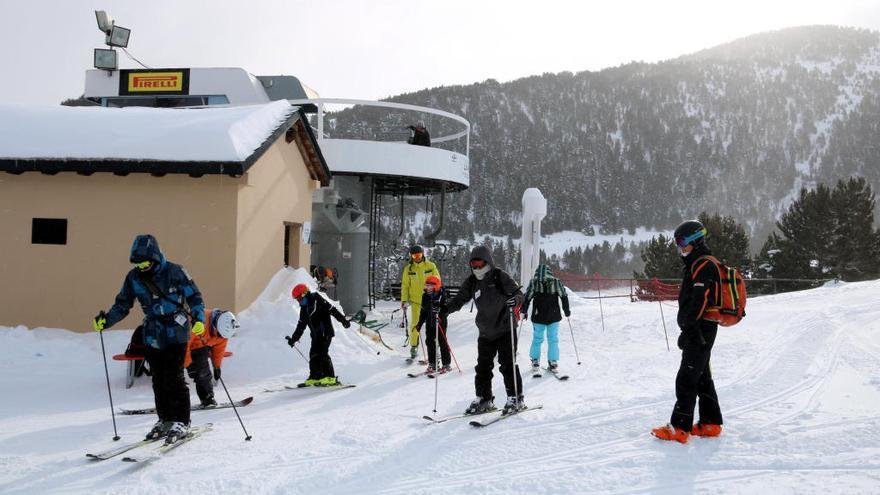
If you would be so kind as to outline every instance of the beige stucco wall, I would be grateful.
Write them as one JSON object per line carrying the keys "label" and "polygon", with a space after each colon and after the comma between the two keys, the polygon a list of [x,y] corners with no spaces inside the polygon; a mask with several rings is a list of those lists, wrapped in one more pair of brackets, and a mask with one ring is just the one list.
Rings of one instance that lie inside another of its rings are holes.
{"label": "beige stucco wall", "polygon": [[[241,310],[250,305],[266,286],[271,277],[284,265],[284,223],[302,224],[311,220],[311,193],[320,185],[311,179],[295,141],[287,144],[282,136],[261,158],[258,164],[250,169],[245,178],[247,183],[239,188],[237,219],[236,285],[235,306]],[[299,261],[291,260],[290,265],[308,268],[311,249],[300,240]]]}
{"label": "beige stucco wall", "polygon": [[[92,317],[100,310],[110,308],[130,266],[128,258],[133,238],[140,233],[152,233],[168,259],[185,267],[200,287],[209,306],[233,306],[234,286],[236,191],[242,180],[225,176],[206,176],[199,178],[177,175],[155,177],[145,174],[133,174],[123,177],[105,173],[83,176],[72,173],[60,173],[54,176],[30,172],[20,175],[0,174],[0,325],[14,325],[58,327],[81,331],[89,329]],[[31,225],[33,218],[68,218],[67,245],[31,245]],[[134,328],[143,316],[136,302],[131,314],[115,328]]]}

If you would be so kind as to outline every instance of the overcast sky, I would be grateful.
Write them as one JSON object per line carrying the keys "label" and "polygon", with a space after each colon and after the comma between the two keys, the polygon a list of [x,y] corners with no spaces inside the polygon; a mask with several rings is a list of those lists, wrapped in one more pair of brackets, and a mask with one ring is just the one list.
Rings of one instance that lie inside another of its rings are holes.
{"label": "overcast sky", "polygon": [[[5,77],[0,78],[0,102],[54,103],[83,93],[84,71],[92,66],[92,48],[103,46],[103,35],[97,28],[93,10],[106,10],[119,25],[132,29],[129,52],[151,67],[242,67],[256,75],[294,74],[325,97],[376,99],[435,86],[472,83],[491,78],[503,81],[545,72],[597,70],[636,60],[654,63],[760,32],[808,24],[831,24],[880,30],[880,1],[876,0],[621,0],[595,1],[443,0],[432,1],[366,0],[162,0],[139,1],[29,0],[0,0],[0,63]],[[120,68],[140,67],[120,52]]]}

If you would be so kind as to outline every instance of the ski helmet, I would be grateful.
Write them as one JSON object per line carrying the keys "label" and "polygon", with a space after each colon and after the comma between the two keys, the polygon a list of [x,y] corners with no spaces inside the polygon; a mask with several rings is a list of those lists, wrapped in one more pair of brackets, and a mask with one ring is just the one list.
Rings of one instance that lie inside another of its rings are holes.
{"label": "ski helmet", "polygon": [[427,277],[424,284],[429,285],[427,284],[433,285],[438,289],[442,287],[442,283],[440,278],[439,277],[435,275],[430,275],[432,276]]}
{"label": "ski helmet", "polygon": [[699,220],[688,220],[679,225],[675,230],[673,236],[676,244],[679,248],[683,248],[690,244],[697,246],[705,244],[705,237],[708,232],[704,225]]}
{"label": "ski helmet", "polygon": [[228,339],[234,336],[240,326],[234,314],[228,311],[227,311],[220,314],[220,315],[217,319],[215,328],[218,334],[222,337]]}
{"label": "ski helmet", "polygon": [[291,293],[292,297],[298,300],[302,299],[309,291],[307,286],[301,283],[297,285],[293,288]]}
{"label": "ski helmet", "polygon": [[411,255],[419,253],[423,254],[423,248],[419,245],[413,245],[409,250],[409,254]]}

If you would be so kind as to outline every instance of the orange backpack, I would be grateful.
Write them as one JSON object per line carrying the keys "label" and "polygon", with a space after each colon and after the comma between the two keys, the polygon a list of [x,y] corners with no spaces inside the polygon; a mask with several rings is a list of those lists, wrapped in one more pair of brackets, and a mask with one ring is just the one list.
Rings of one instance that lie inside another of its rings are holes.
{"label": "orange backpack", "polygon": [[718,269],[720,284],[716,291],[716,301],[720,301],[720,306],[710,306],[703,314],[702,319],[716,322],[723,327],[732,326],[738,323],[746,315],[745,310],[747,296],[744,279],[738,270],[728,267],[712,256],[700,256],[692,266],[696,266],[702,259],[707,261],[692,271],[692,280],[696,280],[697,273],[711,262]]}

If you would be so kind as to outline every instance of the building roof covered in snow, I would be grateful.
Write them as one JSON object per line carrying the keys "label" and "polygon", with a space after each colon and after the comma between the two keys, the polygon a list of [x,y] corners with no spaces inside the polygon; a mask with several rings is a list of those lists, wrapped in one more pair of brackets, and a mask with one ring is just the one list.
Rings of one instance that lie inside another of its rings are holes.
{"label": "building roof covered in snow", "polygon": [[164,174],[186,174],[197,176],[212,174],[243,175],[282,134],[288,142],[297,140],[312,178],[326,184],[331,175],[303,111],[285,101],[276,101],[271,103],[246,106],[178,109],[130,107],[122,108],[47,106],[0,104],[0,170],[17,174],[32,171],[53,174],[59,172],[76,172],[87,175],[95,172]]}

